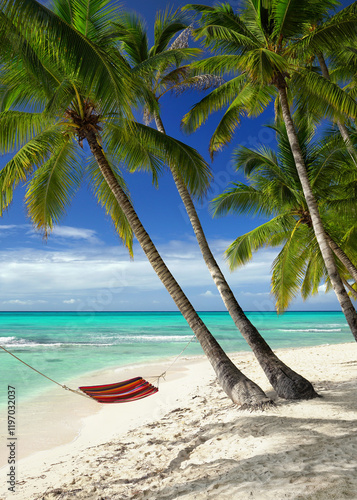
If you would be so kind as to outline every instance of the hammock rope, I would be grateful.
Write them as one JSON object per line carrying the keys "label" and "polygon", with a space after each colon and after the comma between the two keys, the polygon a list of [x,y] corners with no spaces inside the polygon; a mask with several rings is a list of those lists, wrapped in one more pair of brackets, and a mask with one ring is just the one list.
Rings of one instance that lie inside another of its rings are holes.
{"label": "hammock rope", "polygon": [[151,379],[155,379],[157,387],[151,384],[141,377],[137,377],[124,381],[113,384],[100,385],[94,386],[82,386],[77,390],[71,388],[54,380],[30,365],[15,355],[4,347],[0,345],[1,349],[40,375],[64,389],[73,393],[96,401],[100,403],[117,403],[135,401],[149,396],[158,392],[160,379],[165,377],[167,373],[195,338],[194,335],[165,371],[161,375],[153,377],[146,377]]}
{"label": "hammock rope", "polygon": [[85,397],[90,397],[82,393],[77,390],[72,389],[54,380],[38,370],[25,362],[2,346],[0,344],[0,348],[25,365],[42,376],[54,383],[66,390],[67,390]]}

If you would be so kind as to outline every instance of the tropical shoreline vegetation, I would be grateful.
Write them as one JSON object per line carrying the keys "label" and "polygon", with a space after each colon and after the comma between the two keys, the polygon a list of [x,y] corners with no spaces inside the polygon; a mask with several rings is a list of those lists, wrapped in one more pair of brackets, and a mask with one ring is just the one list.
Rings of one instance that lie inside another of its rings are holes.
{"label": "tropical shoreline vegetation", "polygon": [[[2,152],[13,156],[0,172],[1,213],[10,205],[15,187],[26,185],[25,200],[32,223],[47,236],[62,217],[81,183],[88,182],[99,203],[113,220],[116,229],[131,254],[133,237],[138,240],[152,266],[200,342],[224,390],[233,402],[248,408],[266,408],[273,403],[261,389],[234,365],[211,334],[166,266],[130,202],[130,185],[124,181],[121,169],[150,171],[155,184],[163,168],[169,167],[188,213],[204,258],[223,300],[235,323],[253,350],[277,395],[289,399],[309,399],[317,396],[312,384],[283,363],[273,352],[242,311],[210,251],[192,200],[205,198],[212,176],[209,166],[198,151],[167,135],[160,114],[159,98],[166,93],[194,89],[208,92],[183,119],[183,129],[191,133],[201,126],[214,110],[226,110],[209,144],[212,155],[233,139],[234,130],[243,118],[258,115],[274,100],[275,104],[277,134],[287,134],[283,149],[294,178],[294,191],[300,198],[300,208],[289,216],[309,229],[306,241],[317,240],[312,249],[308,247],[295,268],[281,271],[292,283],[289,289],[273,274],[273,283],[281,300],[280,311],[287,306],[286,297],[293,295],[303,269],[309,274],[301,289],[306,296],[315,291],[323,278],[334,288],[353,335],[357,340],[357,314],[350,297],[355,295],[355,188],[354,119],[357,109],[354,97],[353,43],[356,35],[357,2],[333,15],[330,10],[339,6],[335,0],[298,2],[254,0],[243,2],[239,12],[227,3],[215,6],[189,5],[183,11],[160,13],[156,20],[154,45],[149,47],[144,22],[137,16],[117,11],[106,1],[56,0],[52,11],[33,0],[1,1],[2,28],[0,33],[1,77],[0,147]],[[329,155],[331,165],[320,164],[325,170],[321,190],[316,192],[310,173],[318,162],[304,157],[308,142],[321,121],[327,119],[337,125],[317,156]],[[267,198],[266,205],[243,198],[241,209],[237,201],[223,209],[254,210],[266,214],[269,206],[279,213],[290,189],[280,189],[280,199]],[[239,168],[250,161],[248,180],[254,168],[260,173],[274,160],[274,152],[260,152],[260,157],[246,161],[238,151],[236,158]],[[285,223],[283,237],[273,232],[271,239],[252,241],[244,260],[259,246],[283,244],[288,229]],[[189,47],[189,35],[213,52],[203,59],[199,49]],[[146,124],[133,120],[136,108],[143,109]],[[321,205],[327,212],[329,243],[323,221]],[[233,267],[239,263],[238,252],[228,252]],[[266,182],[274,187],[278,183],[268,175]],[[299,139],[298,128],[304,129],[305,139]],[[84,164],[82,150],[90,158]],[[289,259],[297,258],[292,248]],[[156,130],[148,125],[153,118]],[[343,231],[337,230],[343,218]],[[351,53],[347,65],[346,50]],[[293,185],[288,179],[287,188]]]}

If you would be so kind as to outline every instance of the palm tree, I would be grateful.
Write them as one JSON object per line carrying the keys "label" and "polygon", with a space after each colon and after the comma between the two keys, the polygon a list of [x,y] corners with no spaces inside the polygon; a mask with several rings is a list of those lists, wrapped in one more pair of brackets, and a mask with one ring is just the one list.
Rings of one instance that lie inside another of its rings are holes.
{"label": "palm tree", "polygon": [[[170,59],[165,59],[170,53],[173,48],[186,47],[190,27],[188,27],[172,42],[172,36],[185,27],[185,19],[180,15],[166,12],[165,14],[158,14],[154,29],[155,36],[153,46],[149,48],[148,38],[144,22],[136,15],[124,14],[120,22],[116,24],[116,34],[122,42],[122,46],[134,73],[141,74],[146,86],[148,99],[144,114],[147,120],[154,119],[158,131],[165,135],[166,133],[159,108],[160,100],[168,91],[179,93],[185,90],[194,89],[205,90],[222,82],[209,75],[194,75],[187,65],[180,65],[181,61],[177,60],[178,65],[173,65]],[[307,399],[317,396],[310,382],[295,372],[279,359],[244,313],[236,299],[213,255],[208,243],[188,188],[178,174],[177,167],[171,167],[171,171],[175,184],[188,215],[205,262],[226,307],[234,322],[253,351],[269,380],[279,396],[288,399]]]}
{"label": "palm tree", "polygon": [[216,7],[193,5],[185,7],[201,13],[200,26],[196,32],[198,37],[202,37],[206,45],[214,49],[219,54],[194,64],[203,71],[218,74],[239,70],[239,74],[201,100],[184,119],[184,127],[189,133],[199,127],[212,111],[229,105],[210,142],[212,153],[224,146],[232,137],[242,115],[247,114],[251,116],[262,112],[273,99],[277,97],[281,114],[285,124],[290,145],[317,241],[332,285],[353,335],[357,342],[357,314],[340,278],[331,248],[328,243],[317,205],[308,177],[289,102],[294,99],[293,89],[299,87],[304,92],[326,104],[325,108],[337,110],[340,114],[355,117],[357,113],[357,103],[336,85],[316,73],[309,71],[296,56],[296,48],[332,44],[338,38],[343,41],[355,35],[356,5],[351,6],[344,22],[331,23],[326,29],[318,29],[307,38],[302,35],[306,24],[326,13],[331,4],[328,0],[317,2],[310,0],[297,1],[277,0],[251,0],[236,14],[228,3]]}
{"label": "palm tree", "polygon": [[[323,278],[330,289],[330,282],[313,232],[311,219],[301,187],[286,132],[284,127],[274,128],[278,138],[278,152],[262,147],[257,150],[240,147],[235,150],[234,160],[237,170],[241,170],[249,180],[249,184],[238,182],[231,184],[226,191],[212,202],[215,215],[231,213],[259,214],[270,218],[270,220],[236,239],[227,249],[226,254],[232,270],[252,259],[252,252],[266,246],[283,246],[273,263],[272,274],[272,291],[276,299],[277,312],[284,312],[300,289],[304,299],[317,292]],[[311,182],[331,248],[339,259],[337,263],[341,277],[346,281],[352,277],[357,283],[357,270],[340,245],[344,245],[346,236],[356,224],[355,216],[356,204],[354,199],[354,210],[348,195],[350,181],[357,178],[355,167],[350,165],[350,158],[345,149],[337,150],[324,142],[314,144],[312,130],[306,126],[297,131]],[[351,257],[353,262],[357,262],[357,253],[349,247],[347,251],[352,253]],[[348,213],[342,212],[342,205],[348,204]],[[339,179],[334,180],[338,166]],[[336,213],[336,201],[339,205]]]}
{"label": "palm tree", "polygon": [[[326,80],[331,80],[331,77],[326,57],[334,62],[336,79],[334,79],[334,83],[339,84],[351,79],[355,73],[355,64],[351,45],[356,44],[356,36],[352,37],[348,40],[348,44],[341,44],[336,40],[332,47],[330,39],[326,44],[324,38],[317,44],[314,43],[305,45],[304,39],[309,40],[313,32],[324,30],[328,30],[330,25],[342,25],[349,20],[351,13],[351,6],[331,16],[326,15],[326,13],[317,12],[317,18],[311,18],[310,23],[305,25],[305,32],[301,39],[301,47],[297,44],[296,56],[306,61],[307,66],[314,72],[318,68],[314,66],[316,59],[322,75]],[[349,152],[357,166],[355,152],[351,142],[348,129],[341,117],[338,117],[334,120]],[[319,101],[313,100],[310,110],[314,114],[313,108],[319,107]],[[298,99],[310,101],[308,95],[301,95]],[[320,116],[325,113],[320,108],[319,112]],[[334,7],[338,6],[340,2],[334,2]]]}
{"label": "palm tree", "polygon": [[[57,27],[62,22],[60,16],[49,15],[47,10],[33,0],[30,4],[38,7],[31,12],[32,18],[24,17],[21,3],[10,4],[16,7],[16,12],[1,10],[7,24],[6,41],[15,41],[23,50],[16,51],[16,66],[9,57],[9,50],[1,44],[2,110],[0,117],[0,144],[2,153],[13,153],[12,159],[0,171],[1,208],[5,209],[11,202],[14,188],[23,182],[27,182],[25,198],[29,214],[35,226],[47,233],[60,219],[84,176],[89,180],[99,202],[113,218],[120,234],[130,249],[132,231],[140,244],[152,266],[195,334],[214,369],[221,385],[233,402],[249,408],[270,406],[271,402],[257,385],[242,374],[224,352],[202,321],[168,269],[141,223],[130,201],[127,190],[117,165],[124,161],[130,167],[137,164],[158,170],[163,163],[187,165],[179,174],[195,194],[205,190],[210,177],[206,164],[196,151],[180,142],[127,119],[114,97],[111,103],[108,98],[102,108],[102,98],[98,97],[96,85],[81,78],[80,72],[73,69],[72,60],[67,61],[56,45],[49,45],[46,33],[51,31],[53,22]],[[107,62],[111,72],[111,60],[122,62],[121,55],[112,55],[113,41],[106,30],[108,18],[99,14],[97,0],[76,3],[72,11],[69,7],[73,5],[65,2],[59,4],[59,12],[70,16],[74,29],[74,39],[80,35],[84,47],[88,46],[101,53],[105,67],[105,53],[112,57]],[[128,109],[127,99],[133,96],[125,93],[125,88],[137,88],[124,66],[123,75],[115,72],[115,78],[123,87],[124,111]],[[29,107],[35,104],[39,111],[18,111],[12,108],[13,103],[19,104],[18,84],[22,86],[21,105]],[[83,170],[83,161],[78,161],[78,156],[87,145],[91,154],[89,164]],[[100,96],[110,96],[111,80],[102,83],[108,88],[100,90]],[[30,22],[32,31],[28,37],[27,27]],[[28,76],[29,85],[22,78]],[[85,31],[89,25],[92,31]],[[18,19],[25,20],[20,25]],[[43,31],[37,31],[40,25]]]}

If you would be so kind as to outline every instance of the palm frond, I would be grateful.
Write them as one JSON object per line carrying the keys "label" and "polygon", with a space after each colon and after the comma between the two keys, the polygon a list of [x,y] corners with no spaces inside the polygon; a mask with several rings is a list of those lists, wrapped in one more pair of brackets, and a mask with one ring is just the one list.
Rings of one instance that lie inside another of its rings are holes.
{"label": "palm frond", "polygon": [[273,260],[272,277],[272,292],[276,299],[276,309],[278,314],[284,312],[287,308],[292,300],[295,298],[299,291],[304,278],[304,270],[306,263],[304,255],[301,255],[301,241],[299,237],[299,224],[297,224],[294,230],[290,232],[289,237],[277,257]]}
{"label": "palm frond", "polygon": [[0,149],[3,154],[16,151],[51,125],[52,121],[42,113],[32,113],[20,111],[13,111],[11,110],[0,113]]}
{"label": "palm frond", "polygon": [[[87,178],[90,186],[99,204],[110,217],[117,233],[128,250],[131,257],[133,256],[133,231],[128,221],[120,207],[113,193],[104,179],[96,161],[90,161],[87,166]],[[126,184],[123,178],[113,162],[107,157],[107,159],[118,182],[126,194],[126,195],[130,201],[130,195]]]}
{"label": "palm frond", "polygon": [[164,52],[152,55],[147,59],[136,65],[132,70],[132,74],[142,76],[150,75],[153,72],[157,71],[157,68],[164,69],[172,65],[174,66],[180,64],[184,60],[188,60],[199,55],[201,52],[201,50],[196,48],[184,48],[180,49],[176,49],[168,50]]}
{"label": "palm frond", "polygon": [[119,7],[114,5],[110,0],[65,0],[55,1],[54,8],[54,12],[66,22],[72,26],[80,33],[92,41],[100,45],[105,40],[106,45],[110,40],[108,33],[108,21],[117,16]]}
{"label": "palm frond", "polygon": [[211,8],[207,6],[202,6],[195,4],[189,4],[184,8],[201,12],[202,16],[199,21],[200,27],[193,32],[197,38],[205,36],[205,45],[210,46],[216,50],[227,50],[227,42],[231,48],[239,49],[239,45],[251,48],[261,45],[263,38],[262,33],[250,29],[240,16],[234,12],[232,6],[226,3]]}
{"label": "palm frond", "polygon": [[357,2],[354,2],[330,18],[315,29],[307,31],[306,35],[299,38],[293,43],[289,49],[289,53],[302,53],[308,51],[314,52],[327,50],[331,52],[335,52],[337,47],[350,42],[351,40],[355,39],[356,34],[357,6]]}
{"label": "palm frond", "polygon": [[139,15],[135,13],[121,12],[118,20],[113,23],[113,31],[112,36],[121,42],[121,46],[131,65],[136,66],[149,58],[148,49],[148,40],[145,21]]}
{"label": "palm frond", "polygon": [[156,16],[154,27],[154,43],[149,52],[149,56],[153,56],[166,50],[175,35],[180,31],[185,30],[188,26],[187,16],[182,12],[172,10],[168,8],[164,11],[159,11]]}
{"label": "palm frond", "polygon": [[310,1],[301,2],[300,0],[281,0],[272,2],[272,11],[274,18],[274,28],[273,35],[277,41],[280,37],[287,38],[294,38],[298,34],[306,30],[306,26],[312,23],[316,24],[321,20],[328,10],[338,5],[338,2],[334,0],[322,0],[318,2]]}
{"label": "palm frond", "polygon": [[264,192],[242,183],[235,182],[230,184],[222,194],[212,200],[211,204],[214,216],[221,216],[231,213],[257,215],[271,215],[278,212],[278,207],[274,206],[270,199],[265,196]]}
{"label": "palm frond", "polygon": [[177,96],[187,91],[194,91],[203,92],[209,90],[213,88],[217,88],[226,82],[223,78],[208,74],[204,74],[187,78],[182,82],[177,85],[174,85],[170,90],[174,92]]}
{"label": "palm frond", "polygon": [[36,51],[22,35],[20,30],[6,19],[6,17],[0,12],[0,22],[6,23],[6,30],[0,40],[2,47],[1,51],[2,57],[2,82],[14,91],[20,86],[22,93],[26,87],[24,84],[24,78],[27,85],[29,78],[37,82],[41,82],[40,89],[38,84],[32,92],[41,90],[44,96],[48,97],[51,93],[54,87],[59,83],[57,77],[47,68],[45,59],[40,59]]}
{"label": "palm frond", "polygon": [[21,183],[27,181],[30,176],[33,172],[35,168],[40,166],[43,162],[47,160],[52,151],[57,147],[60,147],[66,139],[56,126],[46,130],[30,140],[18,151],[12,157],[3,167],[0,172],[0,216],[12,201],[14,189]]}
{"label": "palm frond", "polygon": [[188,41],[191,34],[192,29],[192,25],[190,25],[181,32],[175,39],[171,44],[168,49],[171,50],[175,49],[188,48],[189,46]]}
{"label": "palm frond", "polygon": [[251,50],[237,59],[237,64],[240,71],[247,72],[254,84],[254,82],[266,85],[272,84],[276,76],[276,75],[289,73],[292,69],[287,59],[272,51],[261,47]]}
{"label": "palm frond", "polygon": [[307,300],[309,296],[314,295],[318,293],[318,289],[323,279],[327,279],[327,274],[326,270],[316,239],[312,238],[313,242],[310,243],[311,249],[309,258],[307,262],[304,279],[301,286],[301,295],[304,300]]}
{"label": "palm frond", "polygon": [[[318,106],[319,111],[324,112],[324,115],[331,116],[331,112],[336,112],[338,116],[345,115],[349,117],[357,117],[357,102],[353,99],[336,84],[313,72],[305,70],[301,70],[299,73],[294,75],[294,86],[300,88],[301,90],[300,98],[303,99],[303,94],[311,96],[315,99],[316,106]],[[310,97],[309,105],[312,106],[314,105]]]}
{"label": "palm frond", "polygon": [[193,106],[189,112],[184,117],[181,125],[184,132],[191,133],[198,129],[208,118],[210,114],[221,109],[226,106],[231,104],[242,89],[246,83],[246,79],[245,75],[241,75],[223,84],[208,95],[203,98],[200,102]]}
{"label": "palm frond", "polygon": [[28,183],[25,199],[29,215],[35,227],[44,232],[45,236],[49,233],[65,214],[66,210],[79,186],[82,178],[81,164],[76,153],[76,149],[69,137],[59,148],[54,150],[49,159],[39,167]]}
{"label": "palm frond", "polygon": [[224,74],[227,75],[232,74],[237,74],[238,68],[237,55],[233,54],[224,54],[219,56],[213,55],[211,57],[192,62],[189,68],[193,71],[197,71],[199,74],[206,73],[221,76]]}
{"label": "palm frond", "polygon": [[144,144],[153,151],[162,162],[167,164],[172,169],[173,169],[192,195],[199,198],[205,195],[212,177],[209,166],[200,154],[193,148],[176,139],[144,125],[138,124],[136,126],[137,137],[140,137]]}
{"label": "palm frond", "polygon": [[[18,56],[14,56],[11,61],[4,62],[1,68],[1,82],[0,109],[4,111],[12,108],[25,109],[39,112],[43,110],[46,101],[51,93],[49,90],[49,80],[45,81],[46,77],[43,77],[43,73],[34,65],[33,71],[29,71]],[[44,78],[40,83],[39,78]]]}
{"label": "palm frond", "polygon": [[132,124],[132,129],[133,133],[127,136],[123,134],[123,130],[121,126],[115,123],[108,122],[103,132],[103,138],[112,157],[118,165],[120,164],[130,171],[141,170],[151,172],[153,183],[157,186],[159,177],[163,171],[164,167],[164,163],[160,153],[160,145],[152,145],[150,138],[143,132],[149,130],[156,131],[146,126],[143,130],[138,123]]}
{"label": "palm frond", "polygon": [[112,110],[115,105],[125,116],[132,117],[130,104],[135,98],[136,85],[130,74],[128,66],[119,55],[100,47],[65,22],[50,10],[35,0],[2,0],[0,7],[0,12],[19,29],[22,35],[29,43],[48,56],[49,50],[54,60],[62,63],[61,54],[66,54],[65,62],[68,72],[78,76],[86,87],[91,88],[95,86],[98,98],[101,102],[102,108],[107,111]]}
{"label": "palm frond", "polygon": [[241,117],[245,115],[252,116],[260,114],[268,105],[271,101],[273,93],[275,93],[275,89],[267,87],[251,86],[248,84],[240,91],[221,119],[210,141],[209,148],[211,155],[220,150],[232,140],[235,130],[240,123]]}
{"label": "palm frond", "polygon": [[233,270],[251,260],[253,253],[266,246],[278,246],[288,239],[291,233],[292,227],[295,227],[296,221],[289,216],[280,215],[276,217],[239,237],[233,242],[230,244],[225,253],[230,269]]}

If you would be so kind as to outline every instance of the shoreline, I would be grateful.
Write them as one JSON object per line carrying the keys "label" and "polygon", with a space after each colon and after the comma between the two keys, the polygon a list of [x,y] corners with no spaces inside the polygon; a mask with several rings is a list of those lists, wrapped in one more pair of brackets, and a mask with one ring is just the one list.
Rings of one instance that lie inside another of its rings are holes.
{"label": "shoreline", "polygon": [[[105,498],[133,498],[124,492],[135,490],[135,478],[143,476],[147,466],[144,456],[149,456],[154,468],[159,466],[163,457],[168,456],[159,467],[174,463],[162,480],[172,495],[178,485],[183,491],[186,487],[180,479],[183,475],[188,485],[191,481],[187,470],[210,476],[212,464],[223,470],[229,461],[249,462],[254,471],[254,461],[261,465],[263,453],[268,453],[269,459],[265,467],[270,471],[269,461],[285,449],[288,457],[295,457],[288,466],[296,480],[287,482],[284,486],[275,487],[263,496],[256,496],[260,483],[251,486],[254,498],[301,498],[297,496],[289,496],[289,491],[301,492],[302,484],[296,477],[300,456],[289,448],[297,446],[302,454],[320,436],[324,444],[320,448],[322,467],[332,479],[338,468],[334,461],[346,464],[351,451],[354,457],[357,449],[356,435],[357,399],[354,388],[357,376],[357,347],[354,343],[277,350],[279,357],[294,369],[313,382],[317,390],[324,398],[298,402],[277,400],[277,409],[252,413],[237,410],[216,383],[213,370],[204,356],[182,357],[160,385],[159,393],[134,403],[101,406],[84,398],[80,398],[81,415],[73,416],[76,395],[59,388],[64,394],[58,402],[64,413],[55,415],[52,428],[43,429],[61,438],[73,418],[82,423],[73,440],[31,454],[17,462],[17,492],[7,494],[3,487],[7,470],[6,464],[0,471],[0,498],[32,499],[39,498],[57,498],[51,494],[43,495],[46,490],[60,488],[64,495],[78,487],[76,498],[101,499],[98,477],[111,471],[105,484]],[[256,381],[270,397],[275,396],[261,369],[250,352],[239,352],[230,355],[246,375]],[[220,478],[212,492],[212,498],[246,498],[240,490],[241,486],[228,483]],[[114,374],[122,379],[137,375],[157,375],[158,364],[138,374],[137,367],[132,367],[123,374],[123,368],[115,369]],[[160,478],[149,474],[150,480],[137,483],[140,498],[146,498],[153,484],[160,490]],[[183,498],[211,498],[211,496],[199,496],[202,477]],[[357,498],[345,495],[342,489],[338,496],[312,496],[313,500],[329,498]],[[82,414],[88,404],[97,406],[95,413]],[[308,479],[309,488],[317,488],[319,482]],[[101,456],[105,465],[95,466]],[[357,492],[357,478],[352,479],[353,486]],[[279,471],[284,457],[279,455]],[[170,486],[164,482],[170,478],[174,483]],[[120,481],[123,469],[126,482]],[[214,435],[215,445],[208,446]],[[321,474],[313,470],[309,476]],[[132,447],[130,460],[126,457]],[[100,383],[105,383],[102,372]],[[166,495],[154,497],[166,499]],[[246,436],[250,442],[243,443]],[[20,424],[25,417],[19,417]],[[261,431],[271,427],[269,432]]]}
{"label": "shoreline", "polygon": [[[51,383],[50,387],[40,391],[40,393],[18,404],[18,419],[27,422],[26,430],[22,427],[20,436],[22,443],[17,459],[22,460],[30,457],[35,454],[73,443],[81,436],[83,429],[86,425],[86,421],[113,405],[102,405],[87,397],[78,390],[79,396]],[[112,383],[138,376],[142,376],[155,385],[155,378],[168,368],[176,357],[165,357],[158,360],[151,360],[119,366],[84,372],[77,376],[64,381],[63,385],[75,390],[82,385],[91,385]],[[205,362],[211,371],[211,375],[215,379],[215,374],[205,355],[183,355],[175,363],[170,372],[160,383],[160,395],[164,383],[173,381],[177,378],[184,377],[188,367],[192,364]],[[245,372],[244,358],[250,358],[254,364],[255,358],[251,351],[226,352],[236,363],[239,369]],[[323,344],[315,346],[310,346],[274,349],[274,352],[281,353],[315,347],[325,347],[331,345],[346,345],[344,344]],[[7,452],[3,446],[0,450],[0,474],[6,468]],[[0,416],[7,419],[7,407],[0,411]],[[61,433],[55,432],[59,421],[61,425]],[[274,397],[274,392],[269,384],[268,385]],[[36,430],[41,429],[40,436]],[[257,363],[257,369],[261,369]]]}
{"label": "shoreline", "polygon": [[[81,435],[82,430],[85,425],[85,420],[94,416],[112,405],[102,405],[78,391],[78,395],[50,382],[50,387],[43,390],[38,394],[24,401],[18,401],[16,411],[18,420],[27,422],[26,429],[20,425],[21,448],[16,456],[19,461],[38,453],[75,442]],[[73,390],[77,390],[80,385],[87,385],[106,384],[131,378],[139,375],[149,379],[155,386],[155,378],[163,373],[175,358],[171,357],[166,357],[159,360],[152,360],[126,365],[84,372],[78,376],[65,380],[63,384]],[[185,368],[174,364],[167,380],[171,381],[177,379]],[[7,450],[1,447],[0,452],[0,475],[7,463]],[[205,356],[191,355],[180,358],[185,362],[195,363],[204,360]],[[7,406],[0,411],[0,416],[7,420]],[[56,427],[59,422],[61,426],[61,433],[55,433]],[[163,380],[160,384],[160,391],[162,388]],[[37,429],[41,429],[40,436]]]}
{"label": "shoreline", "polygon": [[[34,396],[18,403],[17,411],[19,420],[26,421],[30,416],[30,422],[27,422],[26,431],[21,432],[22,445],[17,456],[18,461],[24,459],[34,454],[67,444],[75,442],[80,435],[86,419],[96,415],[107,407],[88,398],[78,390],[79,395],[67,391],[63,388],[49,382],[51,385]],[[185,372],[185,366],[190,363],[201,362],[207,362],[212,372],[212,376],[215,377],[214,371],[204,354],[198,354],[187,355],[183,354],[179,357],[175,356],[149,360],[120,366],[115,365],[97,370],[84,372],[77,376],[69,378],[63,382],[63,385],[75,390],[82,385],[108,384],[138,376],[142,376],[155,385],[155,378],[165,372],[172,362],[177,359],[166,379],[167,383],[179,376],[179,372]],[[226,352],[230,357],[243,360],[246,356],[254,359],[251,351],[240,351]],[[284,347],[273,351],[281,352],[328,346],[329,344],[322,344],[317,346],[291,347]],[[0,450],[0,473],[6,467],[7,451],[3,446]],[[0,410],[0,416],[7,419],[7,406]],[[61,433],[56,433],[55,429],[58,422],[62,424]],[[160,381],[160,391],[165,381]],[[42,430],[39,438],[37,428]],[[333,345],[343,345],[345,344],[330,344]],[[242,368],[238,363],[238,369]],[[52,419],[55,413],[56,418]]]}

